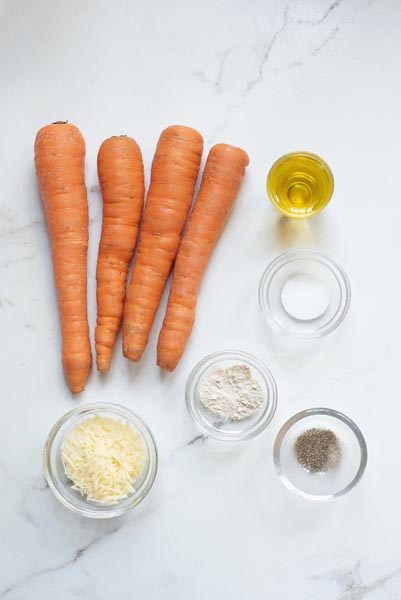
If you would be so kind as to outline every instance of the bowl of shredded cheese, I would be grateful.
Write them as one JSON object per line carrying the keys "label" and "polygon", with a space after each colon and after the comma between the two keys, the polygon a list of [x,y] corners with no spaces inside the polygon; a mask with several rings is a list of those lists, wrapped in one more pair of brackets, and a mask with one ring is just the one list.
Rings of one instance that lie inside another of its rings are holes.
{"label": "bowl of shredded cheese", "polygon": [[94,403],[72,410],[58,420],[49,433],[44,450],[44,465],[45,475],[50,488],[58,500],[66,507],[82,516],[101,519],[119,516],[140,503],[148,493],[152,486],[157,472],[157,449],[152,435],[145,423],[134,413],[122,406],[111,403]]}

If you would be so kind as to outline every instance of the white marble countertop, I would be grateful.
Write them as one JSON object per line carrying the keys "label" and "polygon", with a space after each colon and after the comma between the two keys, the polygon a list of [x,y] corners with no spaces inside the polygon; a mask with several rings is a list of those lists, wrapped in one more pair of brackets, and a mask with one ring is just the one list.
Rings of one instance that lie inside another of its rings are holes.
{"label": "white marble countertop", "polygon": [[[401,206],[397,182],[401,158],[401,4],[399,0],[237,0],[173,1],[2,0],[0,7],[1,154],[3,183],[0,205],[0,299],[2,398],[2,430],[0,438],[0,600],[144,598],[148,600],[295,600],[397,600],[401,599],[400,438],[401,401],[397,390],[400,358]],[[64,382],[60,361],[60,336],[47,233],[33,169],[33,139],[40,126],[64,118],[79,126],[87,142],[87,178],[90,214],[89,307],[92,335],[95,321],[95,269],[101,214],[95,155],[103,138],[124,132],[136,138],[143,150],[147,175],[159,133],[171,123],[192,125],[204,134],[206,150],[219,140],[246,148],[252,161],[234,211],[215,252],[201,290],[196,325],[184,358],[174,375],[161,374],[155,364],[156,337],[163,315],[164,300],[146,353],[140,365],[129,364],[117,349],[110,374],[101,378],[94,370],[82,397],[73,400]],[[46,485],[42,470],[42,448],[49,429],[62,414],[81,403],[112,400],[131,408],[144,418],[156,437],[160,455],[159,474],[148,499],[124,518],[102,522],[82,519],[60,506]],[[365,477],[353,492],[335,503],[313,504],[292,495],[280,484],[272,465],[272,445],[278,429],[289,416],[301,409],[322,404],[344,411],[359,424],[366,437],[370,458]],[[351,278],[353,296],[349,315],[337,332],[318,343],[290,349],[279,336],[265,328],[257,302],[257,283],[267,263],[285,249],[308,246],[327,250],[341,261]],[[264,358],[278,381],[280,406],[270,427],[255,440],[233,446],[201,439],[189,420],[184,405],[184,385],[190,369],[204,354],[226,347],[247,350]],[[270,165],[281,153],[306,148],[326,158],[337,179],[334,198],[322,215],[301,224],[280,219],[265,195],[265,176]]]}

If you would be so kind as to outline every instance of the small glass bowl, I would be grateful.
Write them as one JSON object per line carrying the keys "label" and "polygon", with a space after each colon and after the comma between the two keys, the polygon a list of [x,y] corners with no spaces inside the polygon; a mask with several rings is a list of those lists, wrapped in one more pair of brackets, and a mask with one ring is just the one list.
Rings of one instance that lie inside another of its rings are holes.
{"label": "small glass bowl", "polygon": [[[284,216],[297,219],[308,218],[317,214],[325,208],[331,199],[334,189],[334,178],[331,170],[327,163],[320,157],[313,153],[305,151],[298,151],[286,154],[275,161],[268,174],[266,184],[268,194],[272,203]],[[298,190],[295,197],[291,196],[291,190]]]}
{"label": "small glass bowl", "polygon": [[[92,403],[73,410],[67,413],[57,421],[48,434],[43,456],[45,476],[50,488],[57,499],[67,508],[85,517],[100,519],[105,519],[120,516],[141,502],[151,489],[156,475],[158,462],[156,446],[152,435],[145,423],[135,414],[129,410],[119,405],[111,403]],[[61,455],[61,445],[74,427],[79,423],[95,415],[114,418],[128,424],[141,438],[145,454],[145,465],[142,475],[134,484],[135,492],[115,505],[103,505],[88,501],[78,492],[72,489],[72,483],[65,473]]]}
{"label": "small glass bowl", "polygon": [[[259,287],[259,303],[263,314],[268,324],[276,331],[298,338],[310,339],[322,337],[334,331],[343,320],[348,312],[351,296],[351,290],[348,278],[344,270],[334,259],[324,252],[310,249],[300,249],[286,252],[277,257],[266,269],[262,276]],[[299,276],[303,276],[317,283],[326,290],[328,304],[326,310],[316,318],[308,320],[297,318],[285,310],[282,300],[282,292],[285,285]]]}
{"label": "small glass bowl", "polygon": [[[197,364],[189,375],[186,387],[186,403],[189,414],[196,427],[205,435],[224,441],[241,441],[254,437],[263,431],[272,420],[277,406],[277,389],[275,381],[271,373],[261,360],[247,353],[239,351],[220,351],[207,356]],[[252,375],[261,386],[264,393],[264,399],[261,405],[251,416],[239,421],[222,421],[202,404],[200,400],[200,387],[205,378],[218,369],[231,367],[240,364],[244,364],[250,368]]]}
{"label": "small glass bowl", "polygon": [[[317,501],[329,501],[344,495],[352,489],[360,480],[365,470],[367,462],[367,447],[362,432],[352,420],[340,412],[326,408],[313,408],[302,411],[290,418],[281,428],[276,438],[273,453],[274,464],[277,472],[283,484],[292,492],[305,498]],[[295,454],[294,444],[299,435],[311,428],[318,428],[329,429],[335,433],[340,443],[341,451],[341,458],[337,467],[325,472],[312,473],[299,464]]]}

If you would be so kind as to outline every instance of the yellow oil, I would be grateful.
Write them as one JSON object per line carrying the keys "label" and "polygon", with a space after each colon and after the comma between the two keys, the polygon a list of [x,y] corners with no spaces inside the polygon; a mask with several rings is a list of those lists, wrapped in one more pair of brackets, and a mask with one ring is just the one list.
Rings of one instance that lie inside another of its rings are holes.
{"label": "yellow oil", "polygon": [[321,211],[330,201],[334,188],[334,181],[332,173],[326,162],[316,155],[308,152],[294,152],[285,155],[278,159],[271,168],[267,178],[267,190],[272,203],[286,216],[299,219],[311,216]]}

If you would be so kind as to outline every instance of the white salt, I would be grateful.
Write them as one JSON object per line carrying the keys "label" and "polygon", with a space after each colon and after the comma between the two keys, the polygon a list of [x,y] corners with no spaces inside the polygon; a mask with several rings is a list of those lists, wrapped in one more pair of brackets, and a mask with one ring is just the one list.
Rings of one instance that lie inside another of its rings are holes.
{"label": "white salt", "polygon": [[311,276],[307,275],[297,275],[285,283],[281,292],[281,302],[284,309],[290,316],[298,320],[307,321],[316,319],[326,312],[330,303],[330,295],[323,283]]}

